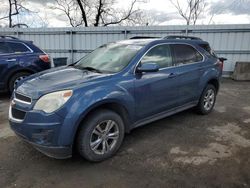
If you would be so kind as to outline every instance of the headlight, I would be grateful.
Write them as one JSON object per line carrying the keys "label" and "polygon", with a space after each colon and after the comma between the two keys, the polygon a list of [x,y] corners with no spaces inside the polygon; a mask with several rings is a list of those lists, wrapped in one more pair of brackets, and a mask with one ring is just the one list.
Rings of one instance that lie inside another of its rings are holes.
{"label": "headlight", "polygon": [[65,91],[60,91],[47,94],[41,97],[36,103],[34,107],[34,110],[41,110],[47,113],[50,113],[55,111],[64,105],[69,99],[72,96],[73,92],[72,90],[63,90]]}

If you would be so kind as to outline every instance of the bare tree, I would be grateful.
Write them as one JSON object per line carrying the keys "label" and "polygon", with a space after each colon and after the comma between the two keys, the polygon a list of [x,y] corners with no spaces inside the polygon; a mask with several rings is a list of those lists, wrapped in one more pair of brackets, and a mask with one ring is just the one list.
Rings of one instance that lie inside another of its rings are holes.
{"label": "bare tree", "polygon": [[74,0],[55,0],[55,1],[57,5],[55,6],[50,6],[48,7],[54,10],[56,9],[62,11],[64,15],[65,14],[68,19],[70,24],[72,27],[76,27],[81,25],[83,24],[83,20],[81,19],[79,7],[77,6],[77,2]]}
{"label": "bare tree", "polygon": [[89,26],[88,25],[86,12],[87,6],[87,5],[85,0],[76,0],[79,7],[81,11],[82,19],[84,22],[85,27]]}
{"label": "bare tree", "polygon": [[8,25],[10,28],[13,27],[22,27],[20,26],[28,27],[28,25],[24,23],[18,23],[14,24],[13,22],[13,18],[14,16],[18,16],[21,12],[31,12],[30,10],[23,6],[23,0],[8,0],[8,15],[1,17],[0,20],[8,19]]}
{"label": "bare tree", "polygon": [[207,4],[206,4],[205,0],[186,0],[186,7],[181,6],[179,0],[170,0],[170,1],[174,6],[177,10],[181,17],[183,17],[185,20],[187,25],[191,25],[191,24],[195,25],[201,13],[205,8]]}
{"label": "bare tree", "polygon": [[89,25],[98,26],[106,26],[118,24],[121,24],[125,22],[135,22],[140,19],[135,19],[135,16],[140,16],[140,14],[137,14],[141,11],[135,7],[137,3],[146,1],[144,0],[133,0],[130,4],[128,9],[120,8],[117,7],[117,0],[56,0],[56,4],[51,8],[60,10],[66,15],[69,21],[71,26],[75,27],[79,26],[83,26],[88,27]]}
{"label": "bare tree", "polygon": [[106,0],[99,0],[100,3],[98,7],[98,13],[97,11],[96,21],[94,24],[94,26],[98,26],[99,24],[100,19],[103,26],[105,26],[119,24],[126,20],[129,21],[133,22],[133,18],[132,20],[133,15],[134,15],[140,11],[138,9],[134,9],[135,4],[139,1],[137,0],[133,0],[127,10],[121,9],[123,10],[118,10],[114,8],[112,8],[112,3],[115,3],[115,1],[111,1],[109,2]]}

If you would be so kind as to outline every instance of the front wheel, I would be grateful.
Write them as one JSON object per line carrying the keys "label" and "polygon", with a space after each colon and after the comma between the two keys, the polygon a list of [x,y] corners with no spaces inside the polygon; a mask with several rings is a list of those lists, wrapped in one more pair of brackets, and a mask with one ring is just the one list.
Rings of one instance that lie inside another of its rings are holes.
{"label": "front wheel", "polygon": [[120,116],[116,113],[112,111],[108,110],[99,110],[89,116],[81,125],[77,139],[78,152],[86,159],[93,162],[102,161],[112,156],[116,153],[120,146],[123,140],[124,136],[124,125],[122,120]]}
{"label": "front wheel", "polygon": [[204,90],[200,98],[199,102],[197,106],[198,113],[206,115],[205,114],[211,113],[210,112],[212,111],[215,104],[217,91],[216,90],[214,86],[210,84],[208,84]]}

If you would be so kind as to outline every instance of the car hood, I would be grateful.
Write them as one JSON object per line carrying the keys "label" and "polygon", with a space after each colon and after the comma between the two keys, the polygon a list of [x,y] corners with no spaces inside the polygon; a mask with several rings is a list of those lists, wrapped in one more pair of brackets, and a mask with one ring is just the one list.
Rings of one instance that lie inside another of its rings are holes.
{"label": "car hood", "polygon": [[109,74],[101,74],[85,70],[76,69],[76,68],[69,66],[67,67],[53,69],[33,75],[23,82],[16,90],[19,93],[24,94],[33,98],[34,99],[38,98],[43,94],[55,91],[66,89],[71,89],[79,86],[79,84],[80,84],[91,81],[96,81],[100,79],[101,78],[106,77],[108,78],[112,76]]}

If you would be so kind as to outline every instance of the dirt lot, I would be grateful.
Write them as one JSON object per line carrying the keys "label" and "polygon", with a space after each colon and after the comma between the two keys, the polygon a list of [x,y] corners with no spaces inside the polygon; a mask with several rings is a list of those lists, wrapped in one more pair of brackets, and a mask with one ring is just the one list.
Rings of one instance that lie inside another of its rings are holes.
{"label": "dirt lot", "polygon": [[221,88],[214,111],[210,114],[206,116],[197,115],[191,110],[186,111],[134,130],[130,134],[126,136],[124,143],[116,156],[102,163],[91,163],[84,160],[77,156],[67,160],[57,160],[46,157],[18,138],[13,133],[9,128],[7,117],[9,100],[7,95],[0,95],[0,187],[19,187],[23,188],[34,187],[111,187],[119,188],[124,187],[242,187],[250,187],[250,82],[237,82],[229,80],[223,80]]}

